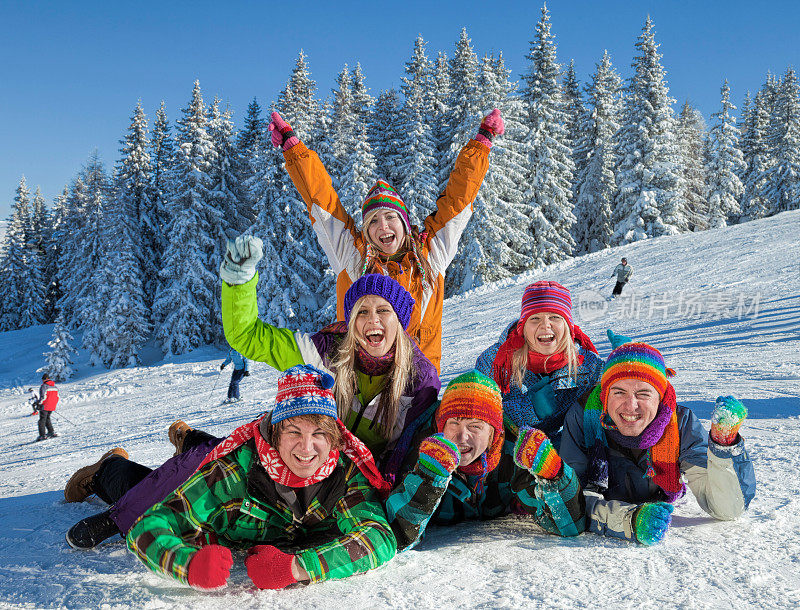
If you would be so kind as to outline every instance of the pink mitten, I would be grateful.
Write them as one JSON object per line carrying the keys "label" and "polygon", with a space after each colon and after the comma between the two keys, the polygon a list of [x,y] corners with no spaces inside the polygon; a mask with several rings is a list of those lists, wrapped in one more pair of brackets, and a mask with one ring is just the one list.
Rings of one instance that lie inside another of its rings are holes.
{"label": "pink mitten", "polygon": [[274,147],[281,147],[284,151],[288,150],[300,142],[292,129],[282,118],[278,112],[271,113],[271,121],[267,127],[271,133],[271,140]]}
{"label": "pink mitten", "polygon": [[483,119],[475,139],[480,142],[491,148],[492,144],[492,140],[495,135],[501,135],[505,132],[504,122],[499,109],[495,108],[492,112]]}

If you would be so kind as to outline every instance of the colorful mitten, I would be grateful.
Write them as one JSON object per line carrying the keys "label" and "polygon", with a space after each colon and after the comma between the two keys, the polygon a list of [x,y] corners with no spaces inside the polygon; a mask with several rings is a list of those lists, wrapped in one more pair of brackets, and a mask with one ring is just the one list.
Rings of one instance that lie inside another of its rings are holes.
{"label": "colorful mitten", "polygon": [[503,121],[500,110],[496,108],[483,119],[475,139],[476,140],[491,148],[492,144],[492,140],[494,136],[503,134],[505,130]]}
{"label": "colorful mitten", "polygon": [[634,530],[635,536],[638,542],[644,545],[651,546],[661,541],[666,534],[671,522],[671,516],[674,508],[671,504],[664,502],[657,502],[653,503],[645,503],[639,506],[634,515]]}
{"label": "colorful mitten", "polygon": [[281,589],[297,581],[292,573],[292,566],[295,556],[284,553],[272,545],[257,545],[249,549],[245,563],[249,577],[259,589]]}
{"label": "colorful mitten", "polygon": [[552,415],[555,409],[555,392],[551,384],[549,376],[544,376],[532,386],[528,391],[532,396],[532,402],[535,414],[541,420],[542,420]]}
{"label": "colorful mitten", "polygon": [[229,548],[218,545],[209,545],[201,548],[193,555],[188,565],[187,574],[188,584],[194,588],[202,590],[211,590],[221,588],[225,586],[230,575],[230,569],[233,564],[232,554]]}
{"label": "colorful mitten", "polygon": [[446,477],[450,476],[458,466],[460,461],[460,452],[457,445],[444,437],[440,432],[424,439],[420,445],[418,462],[420,467],[437,476]]}
{"label": "colorful mitten", "polygon": [[533,428],[520,428],[514,451],[514,461],[518,466],[527,470],[534,474],[546,479],[553,479],[557,478],[562,467],[562,461],[553,447],[551,441],[543,431]]}
{"label": "colorful mitten", "polygon": [[292,128],[282,119],[278,112],[272,112],[271,117],[271,121],[268,126],[268,129],[271,133],[271,140],[274,147],[281,147],[285,152],[300,142]]}
{"label": "colorful mitten", "polygon": [[727,446],[733,444],[737,437],[739,428],[747,416],[747,409],[742,403],[732,396],[721,396],[717,398],[715,407],[711,417],[711,423],[710,436],[713,441],[720,445]]}

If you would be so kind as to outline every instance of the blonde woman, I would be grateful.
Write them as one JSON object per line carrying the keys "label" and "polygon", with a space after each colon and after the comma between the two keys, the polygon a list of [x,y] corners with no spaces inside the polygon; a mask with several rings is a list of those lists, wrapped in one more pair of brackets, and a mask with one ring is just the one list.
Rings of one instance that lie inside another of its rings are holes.
{"label": "blonde woman", "polygon": [[444,191],[438,197],[435,211],[425,219],[422,230],[410,224],[406,205],[398,192],[387,182],[378,179],[362,203],[363,226],[359,230],[341,203],[328,174],[316,153],[307,148],[278,113],[273,112],[269,128],[272,133],[272,144],[283,149],[288,173],[307,206],[314,231],[337,277],[337,318],[343,321],[345,314],[344,295],[352,283],[365,273],[379,273],[392,276],[416,299],[407,331],[439,371],[441,358],[441,329],[445,271],[455,256],[460,238],[472,214],[472,205],[488,168],[488,157],[494,136],[504,133],[504,124],[499,110],[495,109],[482,120],[477,134],[461,150]]}
{"label": "blonde woman", "polygon": [[436,400],[441,385],[436,370],[406,333],[415,301],[402,286],[390,277],[378,274],[367,274],[358,279],[344,295],[344,321],[332,324],[313,334],[274,327],[258,319],[255,266],[262,255],[261,239],[250,236],[241,236],[230,243],[220,274],[222,278],[222,313],[225,336],[231,346],[247,358],[267,363],[282,371],[299,364],[308,364],[330,371],[335,379],[334,391],[341,421],[378,457],[393,447],[403,430],[406,420],[415,418]]}
{"label": "blonde woman", "polygon": [[523,295],[520,318],[512,323],[503,333],[498,342],[483,352],[476,361],[476,368],[496,381],[501,390],[507,426],[514,432],[521,427],[534,427],[546,432],[557,449],[566,412],[575,402],[584,398],[599,381],[603,364],[590,340],[572,320],[570,291],[555,281],[538,281],[526,287]]}

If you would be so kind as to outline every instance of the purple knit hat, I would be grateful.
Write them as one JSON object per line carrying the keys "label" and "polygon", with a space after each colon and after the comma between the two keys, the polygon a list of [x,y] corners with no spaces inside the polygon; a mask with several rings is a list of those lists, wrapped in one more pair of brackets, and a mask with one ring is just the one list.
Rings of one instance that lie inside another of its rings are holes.
{"label": "purple knit hat", "polygon": [[391,304],[403,329],[407,330],[415,300],[397,281],[388,276],[380,274],[365,274],[352,284],[345,294],[343,303],[346,323],[349,324],[353,307],[360,298],[369,295],[382,297]]}

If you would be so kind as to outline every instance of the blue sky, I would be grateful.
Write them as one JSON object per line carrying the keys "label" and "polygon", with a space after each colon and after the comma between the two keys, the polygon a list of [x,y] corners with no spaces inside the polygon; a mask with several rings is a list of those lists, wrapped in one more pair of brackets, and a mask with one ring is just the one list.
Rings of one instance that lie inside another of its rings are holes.
{"label": "blue sky", "polygon": [[[232,106],[238,126],[253,96],[266,108],[284,85],[301,47],[306,53],[321,96],[328,95],[342,66],[360,61],[372,93],[398,85],[418,32],[427,40],[429,57],[443,49],[450,55],[462,27],[466,27],[478,55],[502,51],[515,79],[522,73],[542,4],[531,0],[493,3],[441,0],[302,2],[237,1],[131,2],[46,2],[1,0],[0,19],[5,29],[0,39],[0,134],[0,219],[8,216],[16,187],[23,173],[32,188],[39,184],[49,204],[96,148],[109,168],[118,157],[119,144],[138,98],[151,120],[162,98],[172,121],[189,99],[193,81],[199,79],[207,102],[217,95]],[[757,3],[738,1],[553,0],[548,4],[561,62],[574,58],[579,79],[584,83],[606,48],[624,77],[629,76],[635,41],[648,13],[654,21],[672,96],[680,103],[687,98],[707,116],[716,109],[722,79],[729,78],[735,103],[740,104],[746,90],[757,90],[769,70],[782,74],[787,65],[799,66],[800,3],[787,0]]]}

